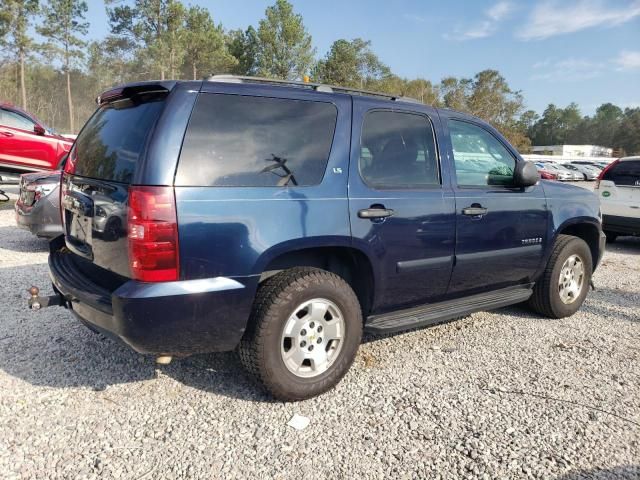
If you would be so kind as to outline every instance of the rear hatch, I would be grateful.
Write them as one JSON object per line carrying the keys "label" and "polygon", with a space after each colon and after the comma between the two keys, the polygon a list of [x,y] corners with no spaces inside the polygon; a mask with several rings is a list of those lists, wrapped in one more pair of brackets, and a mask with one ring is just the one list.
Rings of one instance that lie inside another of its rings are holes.
{"label": "rear hatch", "polygon": [[603,172],[599,185],[604,213],[611,215],[640,218],[640,159],[622,160],[613,164]]}
{"label": "rear hatch", "polygon": [[95,266],[127,278],[134,277],[130,264],[127,234],[131,184],[154,127],[162,111],[168,91],[160,86],[148,85],[144,88],[117,90],[105,95],[98,109],[81,131],[71,151],[63,176],[61,202],[66,247],[84,260],[80,264],[90,262]]}

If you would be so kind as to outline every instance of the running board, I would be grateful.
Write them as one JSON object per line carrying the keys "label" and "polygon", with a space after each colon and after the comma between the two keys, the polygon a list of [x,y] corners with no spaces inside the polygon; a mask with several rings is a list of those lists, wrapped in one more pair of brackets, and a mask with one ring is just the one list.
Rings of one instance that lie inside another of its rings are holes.
{"label": "running board", "polygon": [[490,292],[411,308],[384,314],[369,316],[365,323],[365,332],[378,334],[399,332],[405,330],[437,324],[452,319],[479,311],[491,310],[526,301],[532,294],[533,283],[516,287],[511,287]]}

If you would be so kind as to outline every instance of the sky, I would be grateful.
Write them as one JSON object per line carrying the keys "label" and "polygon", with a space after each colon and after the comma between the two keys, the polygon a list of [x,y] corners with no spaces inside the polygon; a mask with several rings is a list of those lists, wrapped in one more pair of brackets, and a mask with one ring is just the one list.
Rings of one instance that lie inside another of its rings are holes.
{"label": "sky", "polygon": [[[601,103],[611,102],[623,107],[640,107],[640,0],[533,0],[529,1],[501,0],[494,1],[362,0],[293,0],[294,10],[302,15],[319,57],[324,56],[334,40],[360,38],[372,41],[373,50],[395,74],[409,78],[422,77],[437,83],[445,76],[469,77],[486,68],[498,69],[512,88],[523,92],[527,108],[542,112],[550,102],[562,107],[576,101],[584,114],[592,114]],[[245,28],[250,25],[256,26],[273,0],[184,0],[188,4],[197,4],[209,9],[216,23],[222,23],[226,29]],[[90,39],[99,39],[109,32],[103,1],[89,0]]]}

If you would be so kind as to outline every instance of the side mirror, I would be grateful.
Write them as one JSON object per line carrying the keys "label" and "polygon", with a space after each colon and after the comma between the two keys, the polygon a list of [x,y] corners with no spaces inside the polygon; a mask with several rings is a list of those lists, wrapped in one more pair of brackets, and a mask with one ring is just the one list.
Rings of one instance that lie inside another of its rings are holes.
{"label": "side mirror", "polygon": [[514,182],[516,186],[523,187],[527,187],[535,185],[540,179],[540,175],[534,163],[527,161],[523,161],[516,164],[514,175]]}
{"label": "side mirror", "polygon": [[34,127],[34,133],[37,135],[44,136],[46,132],[45,129],[41,125],[35,124]]}

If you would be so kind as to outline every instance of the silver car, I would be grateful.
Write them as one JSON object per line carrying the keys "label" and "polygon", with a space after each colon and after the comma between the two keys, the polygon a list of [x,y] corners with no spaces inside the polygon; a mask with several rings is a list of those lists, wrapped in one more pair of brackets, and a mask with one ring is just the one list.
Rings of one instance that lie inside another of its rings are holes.
{"label": "silver car", "polygon": [[572,163],[563,166],[570,168],[571,166],[583,174],[585,179],[591,181],[597,179],[601,171],[595,167],[589,165],[581,164]]}
{"label": "silver car", "polygon": [[570,171],[561,167],[559,164],[551,162],[540,162],[546,170],[550,171],[556,175],[559,181],[571,181],[575,179],[574,173]]}

